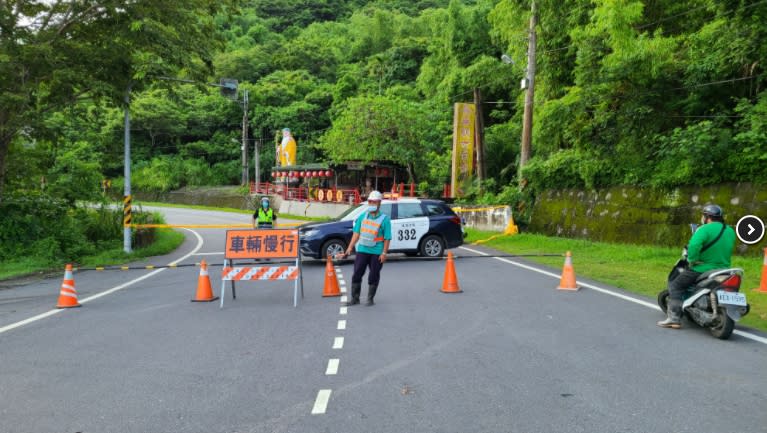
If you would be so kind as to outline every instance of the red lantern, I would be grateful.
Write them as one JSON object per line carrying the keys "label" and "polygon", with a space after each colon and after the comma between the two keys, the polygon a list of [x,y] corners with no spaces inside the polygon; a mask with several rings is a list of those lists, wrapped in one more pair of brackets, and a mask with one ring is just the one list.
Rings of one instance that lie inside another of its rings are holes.
{"label": "red lantern", "polygon": [[329,170],[325,171],[326,178],[327,177],[332,177],[333,173],[331,170]]}
{"label": "red lantern", "polygon": [[317,177],[319,176],[319,172],[318,174],[316,170],[312,172],[312,177]]}
{"label": "red lantern", "polygon": [[289,174],[290,177],[295,178],[297,175],[298,174],[294,171],[291,171]]}

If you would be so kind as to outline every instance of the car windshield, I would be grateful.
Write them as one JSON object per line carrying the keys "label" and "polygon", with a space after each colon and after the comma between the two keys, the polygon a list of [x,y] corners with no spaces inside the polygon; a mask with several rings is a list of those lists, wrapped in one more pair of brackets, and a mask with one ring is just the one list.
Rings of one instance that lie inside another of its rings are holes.
{"label": "car windshield", "polygon": [[365,204],[361,204],[356,207],[352,207],[343,212],[342,214],[337,217],[337,221],[345,221],[354,220],[367,206],[366,202]]}

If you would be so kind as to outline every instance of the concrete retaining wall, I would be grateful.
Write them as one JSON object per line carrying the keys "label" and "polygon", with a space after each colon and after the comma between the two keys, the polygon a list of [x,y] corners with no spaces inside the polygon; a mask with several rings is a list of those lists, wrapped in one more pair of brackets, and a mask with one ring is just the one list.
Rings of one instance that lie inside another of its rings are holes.
{"label": "concrete retaining wall", "polygon": [[347,204],[313,202],[284,200],[274,197],[274,206],[281,213],[311,217],[328,217],[335,218],[351,207]]}
{"label": "concrete retaining wall", "polygon": [[471,206],[461,205],[462,206],[455,205],[452,209],[465,220],[466,226],[480,230],[503,232],[508,225],[512,217],[511,207],[507,206],[483,206],[475,205]]}
{"label": "concrete retaining wall", "polygon": [[139,200],[178,204],[197,205],[217,207],[225,207],[237,209],[252,209],[247,196],[238,191],[238,187],[212,187],[208,188],[187,188],[175,191],[159,193],[145,192],[138,191],[133,193],[134,201]]}
{"label": "concrete retaining wall", "polygon": [[[595,191],[572,190],[547,191],[536,198],[529,227],[530,231],[551,235],[611,242],[676,246],[683,246],[690,237],[689,223],[699,223],[702,207],[709,203],[719,204],[724,210],[726,223],[734,225],[743,215],[753,214],[762,218],[767,217],[767,190],[764,186],[745,183],[698,187],[688,187],[665,191],[628,187],[619,187]],[[748,248],[757,251],[764,247],[765,240],[759,244]],[[741,246],[739,252],[745,252],[745,246]]]}

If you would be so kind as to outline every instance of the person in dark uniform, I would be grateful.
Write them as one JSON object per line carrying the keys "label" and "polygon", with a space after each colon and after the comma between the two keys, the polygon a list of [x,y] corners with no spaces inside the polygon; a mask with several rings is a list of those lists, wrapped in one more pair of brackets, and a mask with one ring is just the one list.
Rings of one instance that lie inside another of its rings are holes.
{"label": "person in dark uniform", "polygon": [[268,197],[264,196],[261,200],[261,206],[254,212],[252,222],[253,228],[272,228],[274,222],[277,218],[277,214],[270,206],[270,201]]}
{"label": "person in dark uniform", "polygon": [[356,253],[352,278],[351,299],[345,305],[349,306],[359,304],[360,300],[362,278],[368,267],[368,296],[366,306],[374,306],[374,300],[380,280],[380,272],[385,261],[391,238],[391,221],[389,216],[380,212],[382,193],[373,190],[368,197],[368,209],[355,220],[351,242],[342,257],[349,256],[356,245]]}

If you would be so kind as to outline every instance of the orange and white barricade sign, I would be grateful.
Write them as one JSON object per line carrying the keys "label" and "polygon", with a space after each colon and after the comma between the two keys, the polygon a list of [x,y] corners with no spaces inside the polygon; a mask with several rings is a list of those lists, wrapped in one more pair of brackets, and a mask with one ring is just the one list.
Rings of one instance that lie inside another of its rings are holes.
{"label": "orange and white barricade sign", "polygon": [[[235,281],[271,281],[290,280],[294,281],[294,307],[297,307],[299,284],[303,298],[303,284],[300,254],[300,242],[299,231],[295,229],[254,229],[250,230],[228,230],[226,235],[225,260],[222,272],[221,309],[224,304],[226,281],[231,281],[232,297],[236,300]],[[295,265],[266,264],[255,266],[236,266],[233,261],[244,259],[295,259]]]}

